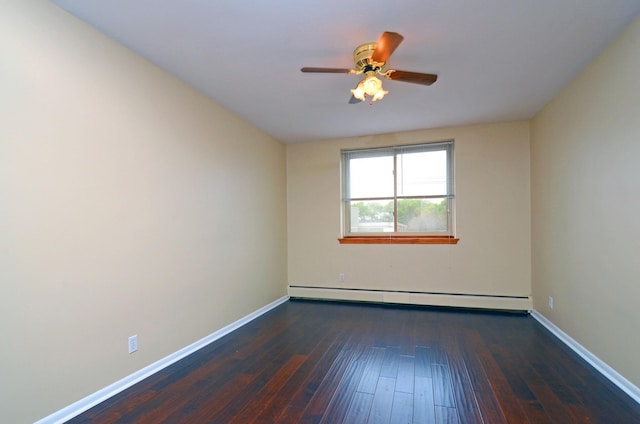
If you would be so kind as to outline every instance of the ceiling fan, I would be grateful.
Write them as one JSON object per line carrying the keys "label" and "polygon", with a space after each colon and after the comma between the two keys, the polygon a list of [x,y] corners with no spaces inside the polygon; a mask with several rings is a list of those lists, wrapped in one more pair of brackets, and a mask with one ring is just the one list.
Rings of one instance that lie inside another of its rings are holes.
{"label": "ceiling fan", "polygon": [[364,74],[365,78],[358,83],[357,87],[351,90],[352,96],[349,103],[358,103],[365,100],[369,96],[371,105],[374,101],[382,99],[387,92],[382,87],[382,82],[377,78],[376,74],[392,80],[430,86],[437,80],[438,75],[389,69],[385,71],[385,66],[390,56],[405,38],[397,32],[384,32],[375,43],[365,43],[356,48],[353,54],[356,69],[315,67],[304,67],[300,70],[305,73],[331,73]]}

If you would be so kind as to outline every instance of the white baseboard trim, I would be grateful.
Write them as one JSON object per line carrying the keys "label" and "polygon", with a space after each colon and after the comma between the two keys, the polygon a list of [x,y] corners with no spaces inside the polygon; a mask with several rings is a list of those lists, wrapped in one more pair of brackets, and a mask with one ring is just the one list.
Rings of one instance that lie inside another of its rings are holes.
{"label": "white baseboard trim", "polygon": [[289,296],[284,296],[207,336],[171,354],[88,396],[42,419],[33,424],[61,424],[128,388],[198,350],[228,334],[289,300]]}
{"label": "white baseboard trim", "polygon": [[531,311],[532,307],[531,296],[500,296],[444,293],[398,291],[357,289],[321,287],[289,286],[288,295],[293,298],[347,301],[371,302],[431,306],[436,306],[521,311]]}
{"label": "white baseboard trim", "polygon": [[554,324],[538,311],[533,310],[530,315],[535,319],[592,366],[604,376],[626,393],[634,400],[640,404],[640,388],[636,386],[615,370],[584,347]]}

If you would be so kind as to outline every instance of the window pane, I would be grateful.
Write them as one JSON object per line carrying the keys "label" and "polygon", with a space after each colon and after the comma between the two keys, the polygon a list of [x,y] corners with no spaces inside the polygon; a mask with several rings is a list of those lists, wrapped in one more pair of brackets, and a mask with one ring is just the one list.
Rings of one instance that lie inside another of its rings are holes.
{"label": "window pane", "polygon": [[448,235],[453,232],[452,212],[450,210],[453,206],[453,141],[353,150],[342,151],[344,234],[378,235],[392,232],[428,235]]}
{"label": "window pane", "polygon": [[440,195],[447,195],[447,154],[445,150],[438,150],[436,151],[431,151],[399,154],[397,158],[398,176],[397,182],[398,196]]}
{"label": "window pane", "polygon": [[447,198],[439,198],[437,199],[398,199],[398,232],[448,232]]}
{"label": "window pane", "polygon": [[393,185],[394,181],[393,174],[393,156],[378,156],[380,157],[360,158],[353,158],[349,160],[349,190],[348,194],[349,198],[359,198],[392,197],[394,194]]}
{"label": "window pane", "polygon": [[393,200],[387,200],[385,201],[367,201],[347,202],[350,209],[350,232],[374,232],[378,233],[385,232],[394,232],[393,213]]}

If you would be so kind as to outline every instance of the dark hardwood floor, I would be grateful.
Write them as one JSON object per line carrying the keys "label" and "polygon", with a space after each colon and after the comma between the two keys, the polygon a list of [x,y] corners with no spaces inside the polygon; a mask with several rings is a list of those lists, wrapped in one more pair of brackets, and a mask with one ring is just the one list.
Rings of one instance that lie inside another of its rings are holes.
{"label": "dark hardwood floor", "polygon": [[197,352],[73,419],[71,423],[451,423],[640,423],[640,406],[577,356],[528,315],[459,310],[307,301],[290,301]]}

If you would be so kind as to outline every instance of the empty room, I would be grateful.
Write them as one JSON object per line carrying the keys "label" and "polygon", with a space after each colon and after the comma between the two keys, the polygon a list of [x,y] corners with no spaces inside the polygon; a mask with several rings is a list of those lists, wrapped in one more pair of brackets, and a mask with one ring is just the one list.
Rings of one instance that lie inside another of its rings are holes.
{"label": "empty room", "polygon": [[0,423],[640,423],[640,260],[640,94],[640,3],[636,0],[482,1],[290,1],[272,2],[0,0],[0,331]]}

